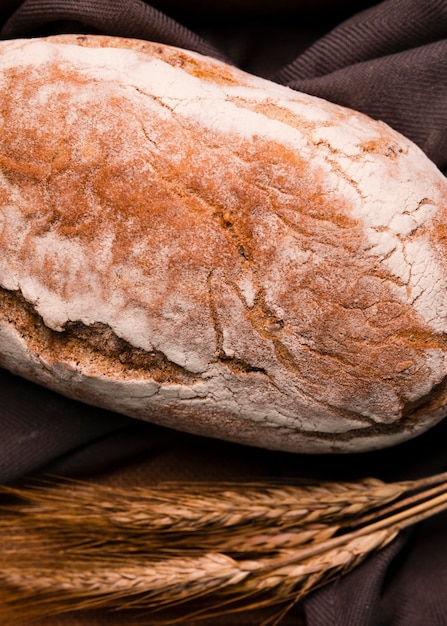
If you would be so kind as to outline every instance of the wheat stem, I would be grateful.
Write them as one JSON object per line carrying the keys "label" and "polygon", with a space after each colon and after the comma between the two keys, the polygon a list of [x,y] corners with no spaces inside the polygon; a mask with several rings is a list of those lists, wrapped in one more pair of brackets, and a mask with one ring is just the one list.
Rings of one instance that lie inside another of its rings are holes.
{"label": "wheat stem", "polygon": [[344,545],[345,543],[358,538],[374,534],[385,529],[390,529],[396,533],[408,527],[418,523],[434,515],[447,509],[447,492],[420,504],[385,518],[349,533],[335,537],[315,546],[297,551],[292,558],[282,560],[280,559],[268,566],[273,568],[283,565],[291,565],[296,562],[312,558],[330,549],[334,549]]}
{"label": "wheat stem", "polygon": [[[380,517],[388,516],[402,509],[407,509],[416,504],[434,497],[435,496],[447,492],[447,485],[445,482],[430,489],[425,490],[403,499],[401,499],[387,506],[382,507],[380,510]],[[355,519],[352,525],[359,526],[367,525],[373,519],[377,518],[377,511]],[[437,483],[433,481],[427,481],[424,486],[425,487]],[[350,522],[348,519],[346,526],[350,526]]]}

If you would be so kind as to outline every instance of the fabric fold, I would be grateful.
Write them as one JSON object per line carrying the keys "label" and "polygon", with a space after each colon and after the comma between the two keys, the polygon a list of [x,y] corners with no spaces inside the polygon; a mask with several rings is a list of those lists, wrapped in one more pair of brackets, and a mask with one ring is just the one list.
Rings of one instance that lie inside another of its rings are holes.
{"label": "fabric fold", "polygon": [[40,29],[47,34],[55,24],[63,22],[77,22],[88,32],[95,30],[101,33],[116,36],[145,39],[190,49],[203,54],[223,58],[222,53],[205,40],[163,13],[139,0],[127,0],[123,2],[118,0],[42,0],[26,0],[4,25],[0,32],[1,38],[11,38],[35,36]]}

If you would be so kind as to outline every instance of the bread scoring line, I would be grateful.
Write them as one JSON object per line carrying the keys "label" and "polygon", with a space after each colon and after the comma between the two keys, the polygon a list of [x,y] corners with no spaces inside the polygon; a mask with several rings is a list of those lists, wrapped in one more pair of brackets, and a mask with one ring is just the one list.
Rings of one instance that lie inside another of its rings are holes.
{"label": "bread scoring line", "polygon": [[[333,450],[346,449],[343,444],[352,440],[352,449],[358,451],[362,449],[362,445],[369,448],[371,439],[377,435],[378,430],[384,434],[385,439],[389,437],[390,443],[396,441],[395,434],[399,432],[400,424],[380,425],[374,424],[369,427],[356,429],[352,428],[344,432],[338,432],[336,441],[332,433],[323,431],[299,429],[299,436],[308,439],[308,451],[312,451],[311,440],[315,442],[316,450],[324,439]],[[16,367],[11,369],[27,377],[25,372],[21,371],[17,366],[18,362],[24,362],[23,358],[27,352],[26,344],[16,331],[4,326],[0,321],[0,338],[2,349],[0,356],[3,366],[11,366],[11,359]],[[272,427],[275,432],[281,431],[288,438],[297,434],[297,424],[288,427],[283,423],[268,422],[265,426]],[[137,402],[142,398],[152,399],[155,393],[145,393],[141,385],[138,385],[134,392],[129,387],[126,391],[130,398],[134,397]],[[423,432],[427,427],[421,422],[412,424],[414,432]],[[66,389],[67,395],[76,399],[82,399],[81,395],[74,393],[74,389]],[[196,429],[197,434],[201,434],[206,425],[199,423]],[[122,394],[122,388],[116,390],[118,394],[116,398],[118,402]],[[102,393],[110,394],[113,390],[102,389]],[[48,381],[41,380],[41,383],[51,387]],[[195,399],[182,398],[183,403]],[[157,417],[155,413],[151,421],[157,422]],[[59,379],[62,372],[57,371],[56,375]],[[67,372],[70,376],[74,376],[75,372]],[[102,406],[102,402],[98,402],[96,406]],[[291,443],[290,451],[293,451],[293,443]],[[142,417],[140,412],[136,417]],[[166,422],[159,421],[162,425]],[[282,441],[283,447],[286,442]]]}
{"label": "bread scoring line", "polygon": [[[151,389],[150,393],[144,393],[145,397],[154,397],[158,394],[167,399],[174,398],[191,402],[195,400],[201,404],[206,403],[208,397],[222,405],[222,393],[229,398],[229,393],[233,399],[231,406],[226,407],[232,414],[239,413],[244,419],[268,423],[274,426],[285,427],[288,422],[291,429],[298,429],[299,417],[287,413],[283,413],[280,406],[266,408],[256,416],[252,415],[251,402],[242,401],[236,391],[237,387],[232,388],[231,375],[225,373],[226,367],[220,363],[211,363],[209,369],[204,375],[191,379],[190,383],[166,382],[158,382],[145,372],[143,374],[134,369],[123,380],[121,384],[136,384],[139,390],[139,385],[149,385]],[[64,379],[69,386],[81,384],[82,377],[95,379],[102,367],[107,370],[106,364],[89,365],[87,360],[81,368],[74,363],[55,360],[53,364],[45,358],[45,346],[35,349],[30,349],[25,337],[16,328],[16,322],[12,318],[6,327],[15,331],[20,339],[20,346],[23,342],[31,354],[35,352],[40,365],[54,380]],[[352,412],[350,416],[351,423],[358,425],[362,424],[366,427],[376,424],[375,420]],[[39,314],[28,304],[46,332],[59,334],[59,332],[46,328]],[[327,404],[309,396],[308,398],[314,407],[328,408]],[[310,433],[314,432],[310,427],[313,420],[307,420],[307,428],[301,424],[299,428]],[[108,378],[107,374],[99,374],[100,378],[104,381],[104,385],[108,379],[111,385],[116,383],[113,378]],[[8,360],[8,356],[5,352],[5,345],[3,341],[0,358]],[[333,412],[347,415],[343,411],[334,406],[329,405]],[[269,378],[271,383],[281,395],[285,393]],[[96,354],[96,349],[87,344],[86,348]],[[82,387],[80,395],[75,397],[82,400]],[[130,388],[125,394],[132,396]],[[68,395],[73,396],[73,392],[68,389]],[[42,383],[48,385],[48,380],[43,380]],[[63,332],[59,338],[64,340]],[[137,397],[142,397],[140,391]],[[7,291],[11,296],[15,294]],[[104,354],[104,358],[109,358]]]}

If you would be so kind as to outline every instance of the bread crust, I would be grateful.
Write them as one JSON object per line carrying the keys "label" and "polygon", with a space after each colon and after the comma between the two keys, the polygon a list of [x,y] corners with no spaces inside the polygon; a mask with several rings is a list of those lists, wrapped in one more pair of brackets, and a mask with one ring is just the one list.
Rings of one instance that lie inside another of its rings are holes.
{"label": "bread crust", "polygon": [[41,39],[0,42],[0,365],[73,398],[178,429],[259,446],[297,452],[351,452],[384,447],[411,437],[441,420],[446,411],[446,356],[447,272],[445,236],[447,186],[444,177],[415,145],[382,123],[361,114],[269,82],[195,53],[146,42],[108,37],[67,35]]}

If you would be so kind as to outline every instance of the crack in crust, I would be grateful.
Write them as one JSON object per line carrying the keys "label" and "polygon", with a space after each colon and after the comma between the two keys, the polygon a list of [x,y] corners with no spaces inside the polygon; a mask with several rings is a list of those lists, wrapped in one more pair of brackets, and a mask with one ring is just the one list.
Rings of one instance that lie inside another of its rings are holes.
{"label": "crack in crust", "polygon": [[47,327],[32,305],[26,301],[19,291],[12,292],[0,288],[0,315],[16,328],[38,355],[53,362],[56,354],[58,360],[77,363],[102,358],[101,367],[110,374],[114,370],[121,375],[141,376],[159,383],[171,383],[192,384],[200,379],[186,369],[171,361],[161,352],[157,350],[147,351],[133,346],[128,342],[117,336],[109,326],[98,322],[88,326],[78,321],[66,323],[62,331],[55,331]]}
{"label": "crack in crust", "polygon": [[265,368],[253,365],[243,359],[226,354],[223,345],[223,332],[218,313],[217,308],[213,294],[213,286],[212,281],[213,272],[210,272],[207,279],[208,297],[209,308],[215,334],[216,343],[215,352],[218,362],[229,368],[235,374],[247,374],[255,372],[264,374],[268,376]]}

